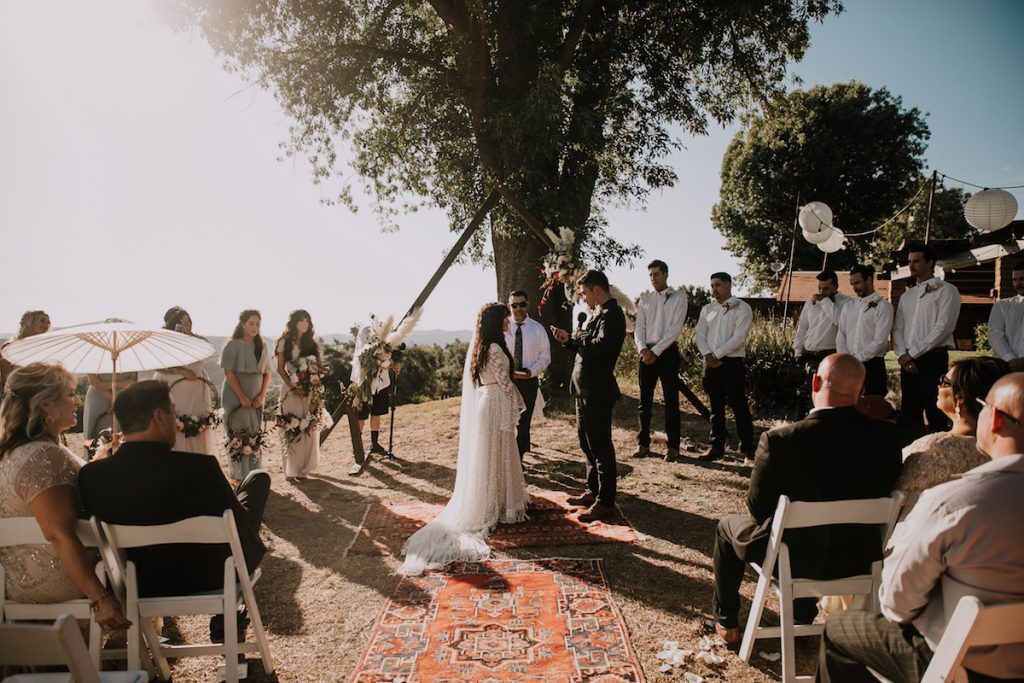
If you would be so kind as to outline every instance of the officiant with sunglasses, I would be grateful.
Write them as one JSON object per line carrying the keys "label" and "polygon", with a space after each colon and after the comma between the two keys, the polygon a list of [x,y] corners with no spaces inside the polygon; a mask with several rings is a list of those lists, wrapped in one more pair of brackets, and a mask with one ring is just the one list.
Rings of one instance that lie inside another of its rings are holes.
{"label": "officiant with sunglasses", "polygon": [[539,387],[539,374],[546,369],[551,360],[550,342],[548,332],[542,324],[529,317],[529,302],[527,292],[516,289],[509,294],[508,303],[512,313],[512,321],[505,333],[507,347],[512,353],[514,364],[513,381],[525,401],[526,409],[521,413],[517,431],[517,442],[520,460],[530,448],[530,427]]}

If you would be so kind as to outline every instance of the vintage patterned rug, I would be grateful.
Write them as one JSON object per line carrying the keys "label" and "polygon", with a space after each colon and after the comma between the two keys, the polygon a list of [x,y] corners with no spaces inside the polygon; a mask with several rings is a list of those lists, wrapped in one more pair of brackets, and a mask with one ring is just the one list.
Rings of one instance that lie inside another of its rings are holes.
{"label": "vintage patterned rug", "polygon": [[[607,523],[599,522],[589,525],[578,522],[573,513],[577,510],[566,505],[568,493],[552,491],[531,492],[530,520],[518,524],[500,525],[487,538],[488,546],[497,550],[525,547],[591,544],[614,542],[634,542],[643,538],[620,514],[618,518]],[[432,519],[442,510],[443,506],[416,502],[390,505],[378,503],[371,504],[355,537],[347,550],[347,555],[399,555],[406,539]]]}
{"label": "vintage patterned rug", "polygon": [[599,559],[549,559],[545,560],[496,560],[480,563],[453,563],[443,571],[403,579],[385,606],[368,648],[354,674],[351,683],[453,683],[518,681],[528,683],[612,683],[644,681],[644,677],[631,646],[620,613],[613,602]]}

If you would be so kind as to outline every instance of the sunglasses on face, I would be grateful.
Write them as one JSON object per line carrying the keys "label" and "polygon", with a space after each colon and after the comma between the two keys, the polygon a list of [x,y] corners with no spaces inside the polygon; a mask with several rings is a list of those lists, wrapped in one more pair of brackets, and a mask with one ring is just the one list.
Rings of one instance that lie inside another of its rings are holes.
{"label": "sunglasses on face", "polygon": [[982,408],[982,409],[986,407],[1001,415],[1006,419],[1018,426],[1021,426],[1021,421],[983,399],[979,397],[975,399]]}
{"label": "sunglasses on face", "polygon": [[521,302],[519,303],[511,303],[510,306],[511,309],[516,309],[525,308],[529,307],[527,302]]}

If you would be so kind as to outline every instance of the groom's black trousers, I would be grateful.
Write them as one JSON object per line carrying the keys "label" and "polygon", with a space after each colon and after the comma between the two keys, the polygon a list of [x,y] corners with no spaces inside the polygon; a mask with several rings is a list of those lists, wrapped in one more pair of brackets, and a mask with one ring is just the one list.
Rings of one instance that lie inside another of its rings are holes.
{"label": "groom's black trousers", "polygon": [[521,413],[517,431],[517,444],[521,462],[524,455],[530,448],[530,429],[539,387],[539,380],[535,376],[525,379],[514,379],[513,383],[518,388],[526,406],[525,410]]}
{"label": "groom's black trousers", "polygon": [[609,400],[586,399],[577,396],[575,404],[580,446],[587,459],[587,487],[600,503],[606,505],[614,505],[616,493],[616,462],[614,446],[612,440],[612,412],[615,401]]}

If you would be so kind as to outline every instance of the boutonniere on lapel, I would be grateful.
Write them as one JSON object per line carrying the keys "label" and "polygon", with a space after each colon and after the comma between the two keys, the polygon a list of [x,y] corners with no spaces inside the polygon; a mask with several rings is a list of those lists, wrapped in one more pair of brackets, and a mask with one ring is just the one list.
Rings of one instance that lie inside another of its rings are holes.
{"label": "boutonniere on lapel", "polygon": [[723,315],[728,314],[728,312],[738,307],[738,304],[734,303],[725,303],[720,305],[725,309]]}
{"label": "boutonniere on lapel", "polygon": [[928,294],[939,289],[941,284],[937,282],[936,283],[930,284],[925,286],[919,298],[922,298]]}
{"label": "boutonniere on lapel", "polygon": [[877,307],[878,305],[880,300],[875,300],[868,303],[866,308],[869,310]]}

